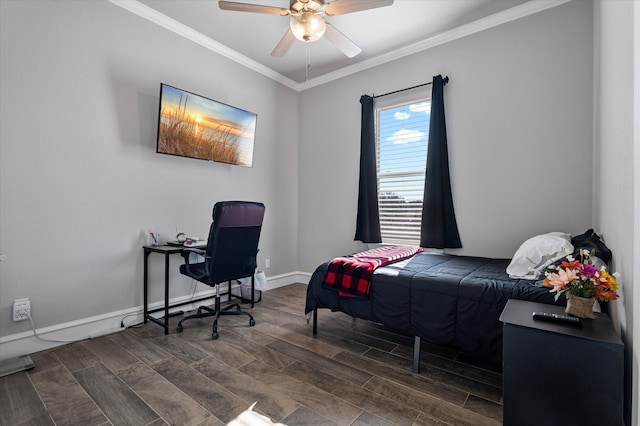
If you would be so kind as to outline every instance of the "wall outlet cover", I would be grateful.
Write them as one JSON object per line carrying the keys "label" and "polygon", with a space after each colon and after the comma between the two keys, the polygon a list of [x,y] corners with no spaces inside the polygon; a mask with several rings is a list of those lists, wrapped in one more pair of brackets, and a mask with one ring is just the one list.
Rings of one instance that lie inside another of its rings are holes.
{"label": "wall outlet cover", "polygon": [[13,321],[21,321],[29,319],[31,314],[30,307],[30,301],[27,297],[23,299],[18,299],[14,300],[13,305]]}

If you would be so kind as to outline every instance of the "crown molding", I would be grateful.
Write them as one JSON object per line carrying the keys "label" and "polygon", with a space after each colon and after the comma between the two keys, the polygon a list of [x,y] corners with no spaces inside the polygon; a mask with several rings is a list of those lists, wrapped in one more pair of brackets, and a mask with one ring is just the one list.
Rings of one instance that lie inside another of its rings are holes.
{"label": "crown molding", "polygon": [[573,0],[532,0],[517,6],[480,19],[396,50],[337,70],[312,79],[303,83],[299,83],[243,55],[191,28],[135,0],[108,0],[109,2],[198,44],[235,62],[299,92],[402,58],[445,44],[482,31],[568,3]]}
{"label": "crown molding", "polygon": [[289,78],[235,51],[224,45],[181,23],[136,0],[107,0],[111,3],[160,26],[227,58],[237,63],[280,83],[297,91],[300,91],[300,84]]}
{"label": "crown molding", "polygon": [[573,0],[532,0],[520,5],[472,22],[396,50],[343,68],[312,79],[304,83],[300,83],[300,91],[324,84],[352,74],[390,62],[448,43],[479,32],[490,29],[515,20],[538,13],[551,8],[567,3]]}

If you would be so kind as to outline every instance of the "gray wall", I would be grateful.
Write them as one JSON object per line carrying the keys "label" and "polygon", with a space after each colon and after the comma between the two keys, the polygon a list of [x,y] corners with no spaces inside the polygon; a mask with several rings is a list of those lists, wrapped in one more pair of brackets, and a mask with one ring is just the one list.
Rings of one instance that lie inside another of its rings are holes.
{"label": "gray wall", "polygon": [[[602,0],[595,2],[595,30],[594,34],[595,50],[595,135],[594,224],[604,235],[614,254],[612,269],[620,273],[621,297],[614,305],[613,315],[616,323],[619,322],[626,348],[626,364],[625,385],[628,397],[626,404],[626,413],[627,424],[638,425],[640,420],[638,409],[640,330],[640,290],[640,197],[640,99],[640,79],[638,70],[640,65],[640,38],[637,34],[634,42],[634,30],[640,34],[640,2],[614,2]],[[634,66],[636,82],[634,90]],[[631,388],[635,397],[631,398]]]}
{"label": "gray wall", "polygon": [[[1,1],[1,43],[0,218],[0,252],[8,257],[0,263],[0,337],[31,329],[28,322],[11,323],[11,304],[14,298],[30,297],[36,327],[41,328],[142,305],[142,230],[150,226],[165,238],[175,236],[176,227],[189,234],[207,237],[213,202],[226,199],[247,199],[265,202],[267,209],[258,262],[271,258],[269,276],[297,271],[298,157],[298,129],[290,124],[298,121],[296,92],[109,3],[68,1]],[[253,169],[155,154],[159,82],[170,84],[259,114]],[[177,273],[177,267],[172,267],[172,297],[191,293],[190,282]],[[162,281],[162,257],[151,257],[152,279]],[[154,286],[151,301],[161,300],[160,286]]]}
{"label": "gray wall", "polygon": [[592,214],[593,73],[592,2],[575,1],[558,7],[306,91],[301,94],[300,199],[300,270],[309,271],[325,259],[361,248],[360,244],[353,241],[357,203],[360,113],[359,97],[363,94],[380,94],[430,81],[433,75],[442,74],[451,77],[445,93],[451,176],[457,220],[464,248],[453,252],[473,255],[511,257],[521,242],[532,235],[552,231],[582,233],[591,226]]}

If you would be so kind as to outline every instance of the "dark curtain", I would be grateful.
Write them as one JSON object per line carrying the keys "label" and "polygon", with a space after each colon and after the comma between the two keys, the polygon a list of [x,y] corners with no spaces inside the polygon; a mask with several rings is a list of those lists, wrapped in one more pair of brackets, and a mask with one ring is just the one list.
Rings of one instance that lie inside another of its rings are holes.
{"label": "dark curtain", "polygon": [[462,247],[455,216],[450,182],[443,92],[443,88],[448,79],[439,75],[433,77],[430,125],[422,217],[420,247],[437,248],[458,248]]}
{"label": "dark curtain", "polygon": [[357,218],[355,239],[367,243],[381,243],[381,235],[379,219],[375,146],[374,103],[374,99],[368,95],[363,95],[360,100],[361,106],[361,144],[360,167],[359,188]]}

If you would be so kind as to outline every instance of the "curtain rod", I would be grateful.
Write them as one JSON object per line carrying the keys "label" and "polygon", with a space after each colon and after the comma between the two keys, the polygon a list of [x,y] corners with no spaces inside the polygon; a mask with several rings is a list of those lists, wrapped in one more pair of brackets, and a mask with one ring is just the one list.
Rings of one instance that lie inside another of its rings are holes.
{"label": "curtain rod", "polygon": [[[372,96],[373,99],[377,98],[399,93],[432,84],[432,82],[429,82],[425,83],[406,88],[386,93],[381,95],[376,95]],[[448,82],[450,77],[446,76],[442,79],[445,86]]]}

